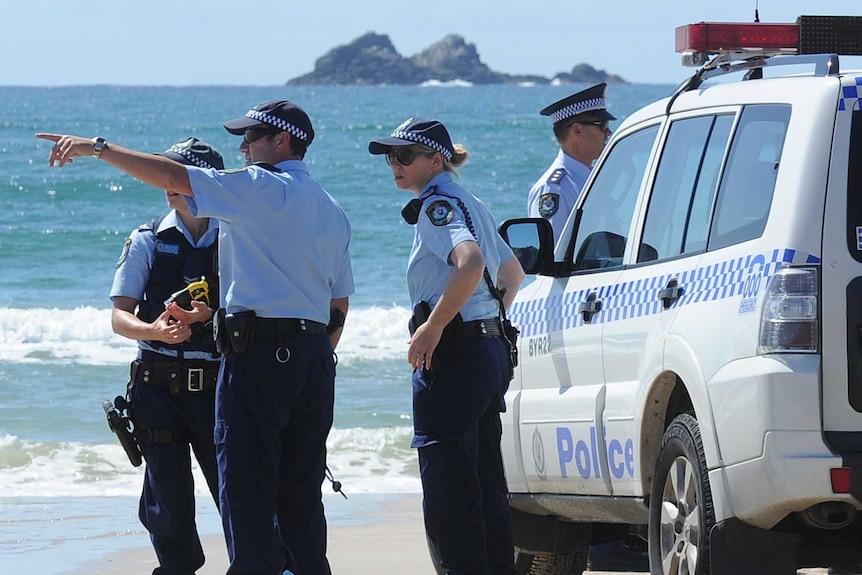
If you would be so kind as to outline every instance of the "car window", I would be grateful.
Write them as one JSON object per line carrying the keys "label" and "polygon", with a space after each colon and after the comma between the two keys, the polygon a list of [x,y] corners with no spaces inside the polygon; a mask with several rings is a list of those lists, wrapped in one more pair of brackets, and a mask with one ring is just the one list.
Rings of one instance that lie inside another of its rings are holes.
{"label": "car window", "polygon": [[710,251],[762,236],[769,213],[787,128],[791,111],[790,107],[785,105],[753,105],[744,107],[731,147],[719,190],[708,246]]}
{"label": "car window", "polygon": [[719,174],[734,116],[728,114],[719,116],[712,115],[677,120],[672,123],[661,156],[650,198],[641,243],[638,252],[638,262],[660,260],[705,249],[709,224],[709,218]]}
{"label": "car window", "polygon": [[692,253],[704,250],[707,244],[710,223],[719,177],[727,149],[729,139],[734,120],[734,115],[721,115],[716,117],[704,156],[700,174],[697,181],[684,241],[683,253]]}
{"label": "car window", "polygon": [[847,224],[848,251],[856,261],[862,261],[862,110],[856,109],[852,115],[850,139],[847,184],[848,195]]}
{"label": "car window", "polygon": [[657,124],[626,136],[615,143],[600,167],[581,209],[581,215],[573,250],[575,271],[614,267],[622,264],[632,218],[648,161],[658,132]]}

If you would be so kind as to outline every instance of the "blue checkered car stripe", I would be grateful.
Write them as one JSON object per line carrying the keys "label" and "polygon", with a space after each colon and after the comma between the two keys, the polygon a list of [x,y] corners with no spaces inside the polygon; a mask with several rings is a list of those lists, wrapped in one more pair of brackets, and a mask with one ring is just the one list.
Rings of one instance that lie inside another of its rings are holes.
{"label": "blue checkered car stripe", "polygon": [[599,286],[528,301],[516,301],[507,315],[519,326],[522,336],[527,337],[574,328],[585,325],[578,311],[578,305],[587,300],[589,293],[598,292],[598,299],[602,301],[602,310],[592,317],[591,325],[654,315],[662,311],[662,304],[658,297],[658,291],[666,287],[670,280],[676,278],[684,290],[682,297],[676,302],[675,307],[698,304],[742,296],[745,280],[753,270],[766,281],[773,276],[781,265],[791,263],[819,264],[819,258],[789,249],[777,249],[761,254],[751,254],[693,269],[682,269],[672,273],[643,278],[639,280]]}
{"label": "blue checkered car stripe", "polygon": [[842,86],[841,96],[838,108],[839,111],[850,111],[854,110],[862,94],[862,77],[856,77],[854,85],[846,86]]}

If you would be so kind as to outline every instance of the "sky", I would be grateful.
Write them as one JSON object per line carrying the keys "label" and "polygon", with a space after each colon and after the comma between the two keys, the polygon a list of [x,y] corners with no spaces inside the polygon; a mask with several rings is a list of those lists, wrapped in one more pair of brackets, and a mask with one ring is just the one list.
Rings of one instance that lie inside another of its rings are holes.
{"label": "sky", "polygon": [[278,85],[313,70],[315,60],[334,47],[348,43],[367,32],[388,35],[399,54],[409,57],[454,32],[476,46],[481,58],[492,70],[513,74],[537,74],[549,77],[583,62],[636,83],[675,84],[691,74],[674,51],[674,28],[699,21],[752,22],[758,4],[761,22],[793,22],[802,14],[862,15],[861,0],[611,0],[4,0],[0,0],[0,85],[52,86],[101,84],[142,85]]}

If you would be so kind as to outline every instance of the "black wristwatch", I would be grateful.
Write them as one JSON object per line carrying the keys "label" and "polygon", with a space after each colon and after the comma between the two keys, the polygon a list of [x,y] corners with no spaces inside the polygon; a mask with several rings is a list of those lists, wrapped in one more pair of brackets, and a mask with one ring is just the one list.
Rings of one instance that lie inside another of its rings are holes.
{"label": "black wristwatch", "polygon": [[97,137],[92,140],[93,144],[93,157],[99,160],[103,150],[107,148],[107,143],[105,139],[100,137]]}

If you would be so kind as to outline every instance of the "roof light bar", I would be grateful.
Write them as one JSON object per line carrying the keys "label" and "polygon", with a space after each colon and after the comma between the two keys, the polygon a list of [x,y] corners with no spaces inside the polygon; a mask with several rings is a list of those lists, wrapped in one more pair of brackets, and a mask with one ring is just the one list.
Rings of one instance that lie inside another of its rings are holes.
{"label": "roof light bar", "polygon": [[799,45],[799,26],[795,24],[778,24],[746,23],[742,24],[728,23],[710,23],[702,22],[676,28],[676,49],[677,53],[690,52],[706,52],[711,53],[749,51],[784,51],[795,52]]}
{"label": "roof light bar", "polygon": [[[691,62],[703,62],[707,54],[733,54],[737,56],[747,53],[761,55],[784,54],[821,54],[862,55],[862,16],[800,16],[796,23],[723,23],[701,22],[676,28],[676,52],[686,54]],[[692,59],[691,54],[699,55]]]}

